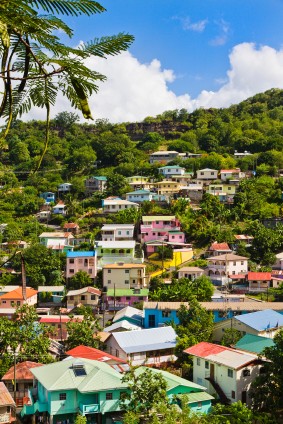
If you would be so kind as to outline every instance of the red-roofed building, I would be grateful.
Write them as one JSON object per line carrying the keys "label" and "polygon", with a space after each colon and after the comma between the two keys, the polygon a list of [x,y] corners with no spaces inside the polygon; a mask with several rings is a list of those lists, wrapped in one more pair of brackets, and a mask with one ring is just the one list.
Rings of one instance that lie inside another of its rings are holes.
{"label": "red-roofed building", "polygon": [[247,279],[249,288],[249,292],[266,292],[270,286],[271,280],[271,273],[269,272],[248,272]]}
{"label": "red-roofed building", "polygon": [[56,340],[66,340],[68,336],[67,331],[67,323],[71,321],[77,321],[81,322],[83,320],[83,316],[79,315],[71,317],[67,315],[49,315],[45,316],[40,317],[40,323],[47,325],[49,325],[53,330],[49,336],[51,339]]}
{"label": "red-roofed building", "polygon": [[78,224],[76,223],[72,223],[73,222],[69,223],[65,223],[63,227],[63,229],[65,232],[69,232],[73,234],[77,234],[79,232],[79,228],[80,228]]}
{"label": "red-roofed building", "polygon": [[251,389],[251,385],[255,378],[262,372],[264,361],[259,359],[257,355],[249,354],[235,349],[206,342],[202,342],[183,351],[193,357],[193,381],[198,384],[205,386],[210,394],[217,393],[221,402],[227,404],[239,401],[250,404],[251,400],[249,395]]}
{"label": "red-roofed building", "polygon": [[240,168],[235,168],[237,169],[224,169],[220,170],[220,178],[222,181],[233,180],[237,180],[241,179],[245,177],[245,173],[243,172],[241,172]]}
{"label": "red-roofed building", "polygon": [[16,289],[4,294],[0,296],[0,307],[3,308],[14,308],[19,307],[25,304],[32,306],[36,304],[37,302],[37,290],[31,289],[33,288],[28,288],[28,287],[24,289],[20,287]]}
{"label": "red-roofed building", "polygon": [[66,355],[87,359],[96,360],[101,362],[105,362],[110,365],[117,364],[124,364],[128,363],[126,361],[122,359],[105,352],[98,349],[82,345],[80,345],[66,352]]}
{"label": "red-roofed building", "polygon": [[16,420],[16,406],[14,401],[12,397],[7,388],[3,382],[0,382],[0,422],[4,424],[9,423],[15,422]]}
{"label": "red-roofed building", "polygon": [[228,243],[219,243],[216,241],[212,243],[208,250],[208,255],[211,256],[216,256],[225,254],[232,253],[232,251],[229,246]]}
{"label": "red-roofed building", "polygon": [[5,384],[9,392],[13,395],[14,393],[14,380],[16,380],[16,403],[17,407],[22,405],[28,402],[29,396],[29,389],[33,388],[33,383],[34,377],[30,370],[36,367],[42,366],[42,364],[34,362],[29,361],[25,361],[17,364],[14,371],[14,366],[11,367],[2,378],[2,380]]}

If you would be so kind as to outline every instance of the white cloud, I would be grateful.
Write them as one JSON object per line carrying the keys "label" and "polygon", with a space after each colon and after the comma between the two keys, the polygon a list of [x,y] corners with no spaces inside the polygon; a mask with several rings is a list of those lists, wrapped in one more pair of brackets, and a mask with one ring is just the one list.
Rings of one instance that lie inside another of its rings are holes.
{"label": "white cloud", "polygon": [[206,19],[196,22],[191,22],[189,18],[185,18],[187,19],[182,20],[183,28],[185,30],[189,30],[197,32],[203,32],[208,22],[208,20]]}
{"label": "white cloud", "polygon": [[220,34],[211,40],[209,44],[213,46],[220,46],[226,44],[227,40],[228,42],[228,37],[230,30],[230,26],[227,22],[222,19],[220,21],[216,21],[215,23],[219,28]]}
{"label": "white cloud", "polygon": [[[176,77],[173,70],[163,69],[160,62],[156,59],[147,64],[141,63],[127,51],[116,57],[111,57],[106,60],[98,59],[89,59],[86,64],[91,68],[106,75],[109,80],[101,84],[99,92],[90,98],[90,104],[94,119],[107,118],[112,122],[142,121],[146,116],[155,116],[167,110],[186,108],[191,111],[199,107],[225,107],[239,102],[255,94],[271,88],[283,88],[283,50],[278,51],[268,46],[262,46],[258,48],[253,43],[243,43],[234,47],[229,57],[230,61],[230,68],[227,72],[226,79],[220,80],[220,88],[216,91],[210,91],[204,90],[193,100],[188,93],[177,96],[169,87]],[[53,111],[53,116],[60,111],[71,110],[66,99],[60,95]],[[45,111],[33,109],[26,119],[45,119]]]}

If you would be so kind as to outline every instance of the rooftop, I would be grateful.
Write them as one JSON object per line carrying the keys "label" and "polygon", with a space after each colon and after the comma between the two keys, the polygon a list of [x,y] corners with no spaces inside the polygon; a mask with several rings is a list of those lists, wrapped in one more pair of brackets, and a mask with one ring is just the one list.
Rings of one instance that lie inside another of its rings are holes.
{"label": "rooftop", "polygon": [[248,279],[249,281],[253,280],[260,281],[270,281],[271,279],[271,272],[248,272]]}
{"label": "rooftop", "polygon": [[39,238],[74,238],[74,236],[69,232],[44,232],[39,235]]}
{"label": "rooftop", "polygon": [[[19,287],[19,288],[4,294],[0,296],[0,300],[24,300],[22,287]],[[31,288],[26,288],[26,298],[29,298],[33,296],[37,295],[37,290],[35,290]]]}
{"label": "rooftop", "polygon": [[[258,311],[242,315],[236,316],[235,315],[234,319],[246,325],[255,330],[260,331],[264,331],[278,328],[283,326],[283,315],[271,309],[265,309],[267,310]],[[269,307],[272,308],[272,302]]]}
{"label": "rooftop", "polygon": [[149,289],[142,288],[142,289],[123,289],[116,288],[115,290],[109,288],[107,291],[107,296],[112,297],[115,295],[116,297],[120,297],[124,296],[129,297],[127,296],[143,297],[147,297],[149,292]]}
{"label": "rooftop", "polygon": [[72,296],[80,295],[86,293],[90,293],[95,294],[99,296],[101,295],[101,291],[97,288],[89,286],[76,290],[71,290],[67,292],[67,297]]}
{"label": "rooftop", "polygon": [[266,347],[270,347],[274,346],[274,342],[273,339],[266,337],[259,336],[251,334],[246,334],[236,343],[235,348],[249,352],[257,354],[261,354]]}
{"label": "rooftop", "polygon": [[98,349],[82,345],[80,345],[66,352],[66,355],[74,357],[77,357],[87,359],[96,360],[102,362],[114,362],[123,363],[127,362],[123,360],[108,353],[102,351]]}
{"label": "rooftop", "polygon": [[131,249],[135,248],[135,246],[136,242],[133,240],[123,240],[119,241],[99,241],[97,242],[97,246],[102,248],[105,249],[109,248],[110,249],[123,249],[123,248],[127,249]]}
{"label": "rooftop", "polygon": [[175,216],[169,215],[167,216],[163,215],[159,215],[153,216],[153,215],[151,216],[142,216],[142,222],[146,222],[165,221],[173,221],[177,218]]}
{"label": "rooftop", "polygon": [[178,272],[203,272],[205,271],[201,268],[197,267],[192,267],[186,266],[188,267],[183,267],[178,270]]}
{"label": "rooftop", "polygon": [[246,257],[236,255],[231,253],[226,253],[228,254],[224,254],[207,258],[207,261],[213,261],[217,260],[226,261],[233,261],[248,260],[248,258]]}
{"label": "rooftop", "polygon": [[136,264],[120,262],[116,262],[118,263],[104,265],[103,268],[104,269],[135,269],[146,268],[146,265],[144,264]]}
{"label": "rooftop", "polygon": [[94,257],[96,255],[96,251],[71,251],[73,252],[68,251],[67,254],[67,258],[87,257]]}
{"label": "rooftop", "polygon": [[103,331],[106,332],[111,332],[116,331],[119,329],[124,329],[119,331],[127,330],[134,331],[141,330],[141,326],[128,322],[130,321],[125,320],[121,320],[116,322],[115,322],[109,326],[105,327]]}
{"label": "rooftop", "polygon": [[59,286],[38,286],[38,290],[39,294],[41,292],[64,292],[65,286],[61,285]]}
{"label": "rooftop", "polygon": [[214,244],[213,242],[209,248],[210,252],[211,250],[214,251],[230,251],[231,253],[231,250],[228,244],[229,243],[220,243],[214,242]]}
{"label": "rooftop", "polygon": [[43,364],[30,361],[23,361],[25,362],[20,362],[16,364],[15,371],[13,366],[6,372],[2,378],[2,380],[14,380],[15,376],[17,381],[20,380],[33,380],[34,377],[30,370],[33,368],[39,367],[43,365]]}
{"label": "rooftop", "polygon": [[257,360],[257,356],[244,353],[240,351],[230,348],[206,342],[201,342],[183,351],[190,355],[207,359],[218,364],[223,365],[236,370],[241,368]]}
{"label": "rooftop", "polygon": [[11,395],[3,382],[0,382],[0,406],[14,406],[15,408],[15,403]]}
{"label": "rooftop", "polygon": [[176,334],[174,330],[170,325],[165,327],[156,328],[150,329],[144,329],[137,331],[131,331],[111,333],[114,338],[122,349],[128,354],[136,352],[140,352],[157,350],[164,349],[174,348],[176,345]]}
{"label": "rooftop", "polygon": [[134,224],[104,224],[101,229],[101,231],[109,230],[122,229],[134,229]]}
{"label": "rooftop", "polygon": [[133,307],[129,306],[126,307],[116,312],[115,317],[114,315],[113,322],[115,322],[121,320],[121,319],[126,317],[131,318],[136,321],[141,322],[143,317],[143,311]]}

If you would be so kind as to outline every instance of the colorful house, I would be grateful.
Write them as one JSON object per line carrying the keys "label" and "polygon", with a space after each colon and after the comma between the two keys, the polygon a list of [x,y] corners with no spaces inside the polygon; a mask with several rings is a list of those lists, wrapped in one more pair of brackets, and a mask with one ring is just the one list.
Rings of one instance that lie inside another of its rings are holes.
{"label": "colorful house", "polygon": [[139,204],[118,198],[107,198],[102,200],[102,204],[103,212],[108,213],[116,213],[119,211],[131,208],[137,209],[139,208]]}
{"label": "colorful house", "polygon": [[258,293],[267,292],[271,284],[271,278],[272,280],[271,273],[269,272],[248,272],[247,277],[248,287],[248,291],[252,293]]}
{"label": "colorful house", "polygon": [[40,194],[40,198],[41,198],[45,200],[45,204],[48,204],[52,202],[55,203],[55,193],[51,192],[44,192]]}
{"label": "colorful house", "polygon": [[70,183],[63,183],[58,186],[58,192],[61,193],[68,193],[70,192],[72,188],[72,184]]}
{"label": "colorful house", "polygon": [[151,164],[157,162],[163,163],[167,163],[173,160],[180,155],[179,152],[175,151],[158,151],[150,154],[150,162]]}
{"label": "colorful house", "polygon": [[208,256],[212,257],[213,256],[226,255],[224,254],[232,253],[232,251],[228,244],[228,243],[225,242],[219,243],[216,241],[212,243],[207,251]]}
{"label": "colorful house", "polygon": [[117,262],[130,263],[143,263],[144,261],[143,252],[140,248],[140,252],[136,255],[136,242],[133,240],[122,240],[120,241],[98,241],[95,246],[97,254],[97,259],[98,267],[101,268],[108,264],[112,264]]}
{"label": "colorful house", "polygon": [[169,195],[167,196],[173,195],[179,192],[180,190],[180,186],[181,186],[179,182],[170,180],[167,180],[169,179],[154,183],[154,186],[157,192],[157,194],[162,195]]}
{"label": "colorful house", "polygon": [[112,366],[115,370],[119,372],[128,368],[127,362],[106,352],[100,350],[96,348],[93,348],[88,346],[80,345],[66,352],[66,355],[70,356],[74,358],[81,358],[93,360],[102,362]]}
{"label": "colorful house", "polygon": [[219,198],[220,202],[233,202],[233,200],[237,190],[237,186],[236,185],[231,183],[231,184],[225,183],[227,184],[216,184],[214,183],[209,185],[207,192],[212,195],[216,196]]}
{"label": "colorful house", "polygon": [[67,207],[64,203],[63,201],[59,200],[57,204],[52,208],[52,213],[54,214],[61,215],[65,216],[67,213]]}
{"label": "colorful house", "polygon": [[[6,372],[2,378],[2,380],[5,384],[9,392],[12,396],[16,395],[16,406],[20,407],[27,403],[29,398],[29,390],[32,389],[34,376],[31,372],[31,369],[42,366],[42,364],[30,361],[18,362],[15,367],[13,366]],[[16,382],[16,390],[14,393],[14,382]],[[0,415],[0,422],[2,423],[1,419]]]}
{"label": "colorful house", "polygon": [[138,289],[115,289],[117,288],[109,289],[107,287],[107,291],[103,295],[103,302],[107,309],[112,310],[118,310],[126,307],[127,306],[131,306],[136,303],[148,301],[148,294],[149,290],[144,288]]}
{"label": "colorful house", "polygon": [[131,264],[119,262],[118,263],[105,265],[103,268],[103,286],[108,288],[115,288],[113,287],[124,289],[135,289],[142,288],[146,286],[146,265],[142,264]]}
{"label": "colorful house", "polygon": [[63,298],[65,294],[65,286],[61,285],[62,286],[38,286],[38,302],[41,303],[47,303],[51,302],[55,305],[57,304],[61,304]]}
{"label": "colorful house", "polygon": [[217,394],[222,403],[228,404],[240,401],[249,405],[251,404],[250,392],[252,383],[257,376],[264,372],[264,361],[258,358],[258,356],[246,353],[230,348],[206,342],[202,342],[183,351],[193,357],[193,381],[198,384],[205,386],[210,394]]}
{"label": "colorful house", "polygon": [[86,272],[93,280],[97,274],[97,262],[96,251],[75,251],[73,252],[67,252],[66,265],[66,278],[70,278],[74,276],[77,272],[82,271]]}
{"label": "colorful house", "polygon": [[204,168],[196,171],[197,176],[197,180],[214,180],[218,178],[218,170],[208,168]]}
{"label": "colorful house", "polygon": [[114,241],[129,240],[133,240],[134,234],[134,225],[132,224],[106,224],[102,226],[101,231],[101,235],[102,241]]}
{"label": "colorful house", "polygon": [[145,201],[152,201],[154,197],[155,193],[154,193],[149,190],[142,189],[138,190],[134,190],[136,191],[126,193],[126,200],[129,201],[139,203],[141,203]]}
{"label": "colorful house", "polygon": [[241,172],[240,168],[237,168],[233,169],[224,169],[220,170],[220,178],[222,181],[233,180],[239,180],[245,177],[245,173],[243,172]]}
{"label": "colorful house", "polygon": [[143,322],[143,313],[144,312],[139,309],[129,306],[126,307],[116,312],[115,316],[113,318],[112,322],[114,323],[122,320],[125,321],[125,320],[131,323],[141,326]]}
{"label": "colorful house", "polygon": [[180,166],[176,165],[170,165],[172,166],[168,166],[160,167],[158,171],[166,178],[170,178],[173,176],[180,176],[185,174],[186,170],[186,169]]}
{"label": "colorful house", "polygon": [[128,182],[132,189],[136,190],[141,189],[149,190],[153,185],[153,184],[149,182],[149,177],[137,175],[138,176],[134,176],[128,177],[126,178]]}
{"label": "colorful house", "polygon": [[275,344],[273,340],[268,337],[256,336],[258,335],[250,334],[246,334],[236,343],[234,347],[238,350],[254,354],[261,355],[266,347],[273,347]]}
{"label": "colorful house", "polygon": [[63,361],[53,363],[31,370],[36,380],[36,389],[30,391],[30,405],[25,405],[21,412],[22,417],[30,416],[36,414],[40,417],[43,423],[58,424],[68,420],[72,424],[77,413],[88,418],[88,422],[104,424],[111,422],[119,422],[118,416],[121,414],[120,405],[120,399],[121,395],[127,388],[126,384],[121,381],[121,375],[106,363],[88,359],[70,357]]}
{"label": "colorful house", "polygon": [[85,187],[86,195],[90,195],[96,192],[102,192],[106,190],[107,184],[107,177],[103,176],[93,176],[85,180]]}
{"label": "colorful house", "polygon": [[[161,241],[175,243],[181,243],[181,244],[185,242],[185,236],[180,227],[180,223],[178,219],[174,216],[142,216],[142,223],[140,228],[141,238],[141,242],[145,243],[153,241]],[[153,253],[155,250],[154,246],[150,245],[147,248],[147,253]]]}
{"label": "colorful house", "polygon": [[67,252],[73,250],[74,241],[74,237],[72,233],[68,232],[61,232],[57,231],[59,232],[44,232],[39,235],[39,242],[48,248],[51,248],[52,250],[61,251]]}
{"label": "colorful house", "polygon": [[229,277],[234,278],[237,276],[241,276],[245,275],[248,271],[248,258],[232,254],[231,252],[226,254],[219,255],[217,256],[213,256],[207,259],[208,263],[207,267],[205,271],[215,285],[223,285],[228,283]]}
{"label": "colorful house", "polygon": [[72,322],[82,322],[84,318],[83,315],[75,315],[71,317],[71,316],[61,314],[59,315],[46,315],[41,317],[39,322],[44,325],[49,327],[53,330],[50,333],[49,338],[53,341],[61,341],[67,340],[68,336],[67,329],[67,323]]}
{"label": "colorful house", "polygon": [[187,267],[183,267],[178,270],[178,279],[183,278],[187,278],[191,280],[192,281],[200,277],[204,274],[204,270],[198,267],[193,267],[185,266]]}
{"label": "colorful house", "polygon": [[97,307],[101,294],[100,290],[94,287],[86,287],[76,290],[72,290],[68,291],[66,296],[67,300],[67,308],[71,308],[71,309],[79,305],[88,306],[92,307],[93,308]]}
{"label": "colorful house", "polygon": [[4,294],[0,296],[0,308],[6,309],[20,307],[26,304],[30,306],[36,305],[37,301],[37,290],[31,289],[33,288],[24,287],[20,287],[16,289]]}
{"label": "colorful house", "polygon": [[105,341],[106,349],[109,353],[125,360],[129,361],[134,365],[153,365],[158,366],[163,363],[175,361],[174,349],[176,345],[176,334],[174,329],[169,326],[151,329],[145,329],[134,331],[127,331],[112,333],[110,337]]}

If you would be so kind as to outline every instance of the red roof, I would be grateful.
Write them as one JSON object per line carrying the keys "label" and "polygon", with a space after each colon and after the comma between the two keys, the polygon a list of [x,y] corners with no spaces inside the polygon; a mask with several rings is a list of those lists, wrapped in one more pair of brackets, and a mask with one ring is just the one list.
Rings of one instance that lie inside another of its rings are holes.
{"label": "red roof", "polygon": [[74,223],[65,223],[63,228],[65,229],[69,229],[74,228],[74,229],[78,227],[78,224]]}
{"label": "red roof", "polygon": [[226,243],[219,243],[215,242],[210,246],[209,250],[218,250],[223,251],[224,249],[224,251],[228,250],[229,251],[231,250],[228,244]]}
{"label": "red roof", "polygon": [[[30,370],[31,369],[33,368],[42,366],[43,364],[30,361],[23,361],[25,362],[17,363],[16,366],[16,380],[33,380],[34,377]],[[13,380],[14,378],[14,366],[12,366],[6,373],[2,378],[2,380]]]}
{"label": "red roof", "polygon": [[258,281],[262,281],[271,280],[271,273],[269,272],[248,272],[248,280],[251,281],[251,280]]}
{"label": "red roof", "polygon": [[239,173],[240,171],[240,169],[224,169],[220,170],[220,173]]}
{"label": "red roof", "polygon": [[61,319],[59,315],[55,317],[45,316],[40,318],[40,323],[66,323],[70,321],[76,321],[81,322],[82,320],[82,318],[74,317],[72,318],[68,317],[64,316],[66,317],[61,316]]}
{"label": "red roof", "polygon": [[226,350],[230,350],[230,349],[224,346],[216,345],[211,343],[205,342],[201,342],[185,350],[183,352],[193,355],[205,358],[206,357],[208,356],[217,354],[222,352]]}
{"label": "red roof", "polygon": [[240,279],[245,279],[247,274],[231,274],[230,273],[229,278],[237,280]]}
{"label": "red roof", "polygon": [[112,355],[108,353],[102,351],[98,349],[82,345],[80,345],[66,352],[66,354],[70,356],[83,358],[88,359],[95,360],[103,362],[116,361],[120,363],[126,363],[126,361]]}

